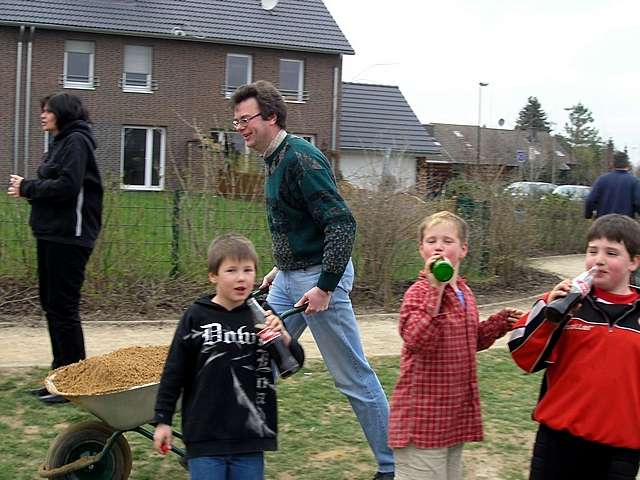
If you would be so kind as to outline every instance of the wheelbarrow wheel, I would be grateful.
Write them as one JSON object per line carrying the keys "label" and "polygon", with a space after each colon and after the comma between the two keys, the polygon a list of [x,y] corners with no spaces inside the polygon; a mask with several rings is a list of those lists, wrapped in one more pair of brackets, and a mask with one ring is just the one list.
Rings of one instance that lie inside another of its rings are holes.
{"label": "wheelbarrow wheel", "polygon": [[[101,452],[110,436],[114,433],[113,429],[100,421],[84,421],[72,425],[66,430],[58,435],[49,449],[46,463],[49,469],[61,467],[84,457],[97,454]],[[68,473],[60,478],[66,480],[127,480],[131,471],[132,457],[129,445],[125,437],[121,434],[99,462],[84,469]]]}

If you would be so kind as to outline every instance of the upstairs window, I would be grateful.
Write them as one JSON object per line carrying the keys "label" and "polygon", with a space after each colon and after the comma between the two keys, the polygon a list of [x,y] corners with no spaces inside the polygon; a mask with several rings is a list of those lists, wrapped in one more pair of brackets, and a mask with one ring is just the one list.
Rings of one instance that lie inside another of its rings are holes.
{"label": "upstairs window", "polygon": [[68,40],[65,44],[63,86],[66,88],[91,89],[95,88],[96,82],[94,76],[94,54],[95,46],[93,42],[74,41]]}
{"label": "upstairs window", "polygon": [[122,185],[123,189],[140,190],[162,190],[164,183],[165,155],[165,143],[166,133],[164,128],[133,126],[124,126],[122,132],[122,156],[121,163]]}
{"label": "upstairs window", "polygon": [[304,102],[303,79],[304,62],[300,60],[280,59],[280,90],[283,96],[286,101]]}
{"label": "upstairs window", "polygon": [[151,47],[142,46],[126,45],[124,52],[124,69],[122,81],[122,85],[123,91],[132,92],[152,93],[152,54],[153,52]]}
{"label": "upstairs window", "polygon": [[235,54],[228,54],[226,61],[226,76],[224,90],[224,96],[229,99],[236,89],[241,86],[251,82],[252,74],[252,68],[251,57],[247,55]]}

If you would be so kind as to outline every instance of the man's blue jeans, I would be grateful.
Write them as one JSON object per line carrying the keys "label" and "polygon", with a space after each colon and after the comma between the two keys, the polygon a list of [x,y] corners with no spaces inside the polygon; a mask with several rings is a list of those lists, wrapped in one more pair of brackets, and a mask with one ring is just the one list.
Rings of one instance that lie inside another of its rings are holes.
{"label": "man's blue jeans", "polygon": [[197,457],[188,460],[189,471],[191,480],[264,480],[264,457],[263,452],[257,452],[255,453],[245,454],[225,455],[205,457]]}
{"label": "man's blue jeans", "polygon": [[[295,315],[284,320],[292,336],[298,339],[308,325],[328,369],[332,375],[336,386],[349,400],[378,463],[378,472],[394,472],[393,452],[387,445],[388,415],[389,409],[387,398],[375,373],[369,364],[364,354],[354,313],[349,295],[352,287],[354,274],[353,265],[350,260],[344,274],[337,288],[332,294],[328,310],[310,315]],[[282,312],[292,307],[307,291],[316,286],[322,267],[318,265],[304,269],[293,271],[279,271],[270,289],[267,300],[276,312]]]}

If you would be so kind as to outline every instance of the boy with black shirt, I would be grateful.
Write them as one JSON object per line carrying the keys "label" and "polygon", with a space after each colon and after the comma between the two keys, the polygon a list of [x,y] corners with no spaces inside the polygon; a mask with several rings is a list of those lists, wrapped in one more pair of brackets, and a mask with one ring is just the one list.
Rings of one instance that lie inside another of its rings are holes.
{"label": "boy with black shirt", "polygon": [[[240,235],[228,234],[215,238],[208,251],[209,279],[217,287],[215,296],[206,295],[195,301],[186,312],[178,325],[163,372],[156,403],[154,446],[161,453],[172,443],[171,426],[177,400],[182,392],[182,425],[191,480],[219,480],[235,478],[258,480],[264,477],[264,451],[276,450],[277,414],[275,378],[270,357],[259,342],[251,311],[245,303],[255,282],[257,257],[254,247],[248,239]],[[304,353],[301,347],[287,332],[279,318],[268,311],[264,324],[281,334],[299,363],[303,363]]]}
{"label": "boy with black shirt", "polygon": [[587,270],[597,267],[592,289],[576,309],[558,324],[546,317],[546,305],[555,299],[566,295],[570,288],[569,279],[560,283],[536,302],[531,311],[516,323],[509,344],[512,355],[517,364],[529,373],[546,368],[540,396],[532,417],[541,424],[536,437],[531,465],[531,480],[635,480],[640,458],[640,289],[629,285],[630,275],[640,266],[640,224],[625,215],[609,214],[596,219],[588,232],[585,265]]}

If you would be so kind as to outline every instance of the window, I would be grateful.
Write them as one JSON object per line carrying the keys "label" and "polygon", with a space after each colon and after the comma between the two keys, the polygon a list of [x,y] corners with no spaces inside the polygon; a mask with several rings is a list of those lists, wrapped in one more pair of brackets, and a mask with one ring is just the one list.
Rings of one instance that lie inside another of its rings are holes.
{"label": "window", "polygon": [[164,187],[165,142],[166,133],[164,128],[129,126],[124,126],[122,133],[122,148],[121,152],[122,164],[122,185],[124,189],[145,190],[160,190]]}
{"label": "window", "polygon": [[298,136],[307,141],[313,145],[315,145],[315,136],[313,135],[304,135],[302,134]]}
{"label": "window", "polygon": [[226,62],[226,80],[224,89],[224,93],[227,98],[229,98],[237,88],[251,82],[252,72],[251,57],[247,55],[233,54],[228,54]]}
{"label": "window", "polygon": [[225,169],[231,169],[242,172],[260,172],[263,167],[263,162],[246,145],[242,135],[237,132],[213,130],[209,133],[214,144],[219,146],[219,150],[224,157]]}
{"label": "window", "polygon": [[69,40],[65,42],[64,67],[63,86],[67,88],[92,89],[95,87],[94,69],[94,42],[73,41]]}
{"label": "window", "polygon": [[304,62],[300,60],[280,59],[280,90],[286,101],[292,101],[303,102],[303,70]]}
{"label": "window", "polygon": [[151,93],[152,89],[152,79],[151,75],[152,69],[152,47],[127,45],[124,52],[124,69],[122,81],[122,85],[123,91],[132,92],[142,92]]}

